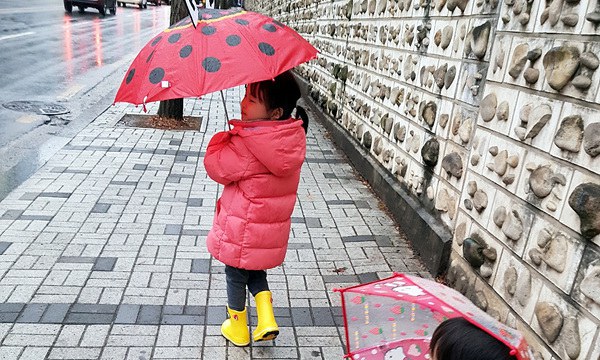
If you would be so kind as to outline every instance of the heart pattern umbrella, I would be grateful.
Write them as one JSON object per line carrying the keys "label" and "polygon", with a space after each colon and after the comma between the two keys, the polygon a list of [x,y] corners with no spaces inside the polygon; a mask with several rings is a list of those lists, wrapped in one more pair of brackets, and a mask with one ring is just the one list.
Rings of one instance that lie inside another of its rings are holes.
{"label": "heart pattern umbrella", "polygon": [[435,328],[444,320],[455,317],[463,317],[507,346],[511,354],[519,360],[531,360],[533,357],[526,341],[521,333],[499,322],[477,307],[463,295],[452,289],[430,280],[403,274],[396,274],[392,277],[365,284],[361,284],[344,289],[335,289],[342,294],[342,307],[346,334],[347,358],[354,360],[430,360],[429,343]]}
{"label": "heart pattern umbrella", "polygon": [[211,9],[199,9],[197,28],[187,18],[173,25],[156,36],[143,47],[129,68],[116,95],[115,102],[126,102],[134,104],[144,104],[149,102],[188,97],[195,97],[231,87],[273,78],[281,73],[309,60],[316,58],[317,50],[294,30],[279,22],[262,14],[246,11],[238,8],[225,10]]}

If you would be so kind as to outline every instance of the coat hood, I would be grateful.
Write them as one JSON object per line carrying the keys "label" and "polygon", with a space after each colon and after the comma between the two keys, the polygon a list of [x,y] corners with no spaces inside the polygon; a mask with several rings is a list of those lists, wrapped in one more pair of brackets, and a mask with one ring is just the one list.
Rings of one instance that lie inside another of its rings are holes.
{"label": "coat hood", "polygon": [[245,122],[238,120],[233,120],[229,122],[234,128],[229,132],[239,135],[250,152],[272,173],[277,176],[284,176],[300,168],[304,160],[306,152],[306,138],[304,130],[302,127],[302,120],[291,118],[287,120],[272,120]]}

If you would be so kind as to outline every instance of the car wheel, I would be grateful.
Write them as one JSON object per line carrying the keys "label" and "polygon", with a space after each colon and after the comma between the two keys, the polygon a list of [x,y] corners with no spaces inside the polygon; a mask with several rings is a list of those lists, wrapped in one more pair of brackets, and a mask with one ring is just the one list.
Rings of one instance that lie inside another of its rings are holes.
{"label": "car wheel", "polygon": [[114,6],[109,9],[111,14],[114,15],[116,15],[117,8],[115,4]]}
{"label": "car wheel", "polygon": [[78,6],[78,10],[81,14],[82,13],[85,11],[85,7],[81,6]]}
{"label": "car wheel", "polygon": [[72,3],[69,1],[64,0],[64,8],[67,13],[72,13]]}
{"label": "car wheel", "polygon": [[104,15],[105,17],[108,9],[106,3],[103,3],[98,9],[100,13],[100,15],[104,17]]}

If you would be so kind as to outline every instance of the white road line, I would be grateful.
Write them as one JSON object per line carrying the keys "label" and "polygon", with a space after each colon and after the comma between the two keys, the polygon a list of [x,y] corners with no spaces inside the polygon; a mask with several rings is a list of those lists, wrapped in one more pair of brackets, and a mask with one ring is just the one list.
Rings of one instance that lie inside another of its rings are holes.
{"label": "white road line", "polygon": [[16,34],[10,35],[8,35],[0,37],[0,41],[5,40],[16,38],[24,36],[26,36],[31,35],[36,33],[34,32],[25,32],[23,33]]}

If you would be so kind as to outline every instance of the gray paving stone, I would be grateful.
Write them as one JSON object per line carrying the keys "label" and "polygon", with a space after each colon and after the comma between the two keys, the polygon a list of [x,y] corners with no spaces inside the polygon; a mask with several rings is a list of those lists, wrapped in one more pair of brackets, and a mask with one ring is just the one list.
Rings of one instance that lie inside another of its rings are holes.
{"label": "gray paving stone", "polygon": [[57,262],[60,263],[91,263],[89,264],[95,263],[97,258],[95,257],[89,257],[69,256],[62,256],[58,258]]}
{"label": "gray paving stone", "polygon": [[58,198],[62,198],[66,199],[70,197],[72,195],[71,193],[63,192],[43,192],[38,195],[38,197]]}
{"label": "gray paving stone", "polygon": [[303,308],[297,307],[299,308],[291,308],[292,320],[294,326],[314,326],[310,310],[309,308]]}
{"label": "gray paving stone", "polygon": [[111,324],[114,319],[114,314],[96,313],[69,313],[63,322],[66,324],[90,324],[88,325],[95,324],[95,325],[102,324]]}
{"label": "gray paving stone", "polygon": [[182,231],[182,225],[176,224],[168,224],[165,226],[164,235],[180,235]]}
{"label": "gray paving stone", "polygon": [[136,324],[141,305],[127,304],[120,304],[117,315],[114,323],[121,324]]}
{"label": "gray paving stone", "polygon": [[358,282],[362,284],[371,282],[379,280],[379,276],[374,272],[370,272],[372,273],[367,273],[357,274],[358,278]]}
{"label": "gray paving stone", "polygon": [[323,275],[323,281],[326,283],[352,283],[356,284],[360,282],[359,281],[358,276],[354,275]]}
{"label": "gray paving stone", "polygon": [[52,221],[53,217],[54,216],[35,215],[22,215],[17,219],[21,220],[36,221],[44,221],[48,222]]}
{"label": "gray paving stone", "polygon": [[114,268],[117,261],[117,258],[113,257],[100,257],[96,259],[96,260],[93,267],[92,266],[92,271],[113,271]]}
{"label": "gray paving stone", "polygon": [[206,310],[206,324],[209,325],[221,325],[226,318],[226,306],[225,304],[222,306],[209,306]]}
{"label": "gray paving stone", "polygon": [[138,182],[134,181],[112,181],[111,180],[110,185],[125,186],[137,186]]}
{"label": "gray paving stone", "polygon": [[375,240],[378,246],[381,247],[392,247],[393,245],[389,236],[377,235],[375,236]]}
{"label": "gray paving stone", "polygon": [[23,323],[38,323],[42,317],[45,311],[49,304],[35,303],[31,304],[27,304],[25,308],[20,315],[16,320],[16,322]]}
{"label": "gray paving stone", "polygon": [[343,159],[333,159],[315,158],[310,158],[308,157],[304,159],[307,164],[320,164],[324,163],[329,164],[338,164],[343,163],[346,161]]}
{"label": "gray paving stone", "polygon": [[192,273],[199,273],[206,274],[210,273],[210,269],[211,261],[210,259],[192,259],[192,263],[191,270]]}
{"label": "gray paving stone", "polygon": [[35,192],[26,192],[18,199],[21,200],[35,200],[40,194],[41,193]]}
{"label": "gray paving stone", "polygon": [[201,198],[188,198],[187,202],[187,206],[190,207],[202,207],[203,205],[203,199]]}
{"label": "gray paving stone", "polygon": [[195,315],[180,315],[166,314],[162,316],[161,324],[170,325],[203,325],[205,320],[203,316]]}
{"label": "gray paving stone", "polygon": [[329,206],[342,205],[355,205],[355,202],[352,200],[328,200],[330,201],[326,201],[326,204]]}
{"label": "gray paving stone", "polygon": [[101,314],[114,314],[117,310],[117,305],[105,304],[86,304],[76,303],[78,304],[73,304],[70,310],[70,313],[80,313]]}
{"label": "gray paving stone", "polygon": [[311,308],[312,314],[314,321],[315,326],[335,326],[335,323],[333,315],[330,308],[324,308],[320,307],[322,308]]}
{"label": "gray paving stone", "polygon": [[173,139],[174,140],[170,140],[169,145],[179,146],[183,143],[182,142],[181,140]]}
{"label": "gray paving stone", "polygon": [[23,213],[25,211],[19,210],[6,210],[2,216],[0,218],[2,220],[15,220],[19,218]]}
{"label": "gray paving stone", "polygon": [[206,307],[204,306],[199,306],[187,305],[189,306],[184,306],[184,314],[189,315],[198,315],[202,316],[206,315]]}
{"label": "gray paving stone", "polygon": [[43,315],[40,321],[42,323],[62,323],[64,320],[71,305],[72,304],[49,304],[46,309],[45,313]]}
{"label": "gray paving stone", "polygon": [[142,305],[140,309],[137,321],[137,324],[148,325],[155,325],[160,323],[162,308],[161,306],[153,305]]}
{"label": "gray paving stone", "polygon": [[134,170],[142,170],[142,171],[146,170],[148,166],[145,164],[135,164],[133,167]]}
{"label": "gray paving stone", "polygon": [[13,243],[7,242],[0,242],[0,255],[4,254],[4,253],[12,244]]}
{"label": "gray paving stone", "polygon": [[93,208],[92,207],[91,213],[107,213],[111,206],[110,204],[102,203],[96,203]]}
{"label": "gray paving stone", "polygon": [[371,241],[375,241],[376,239],[374,235],[356,235],[354,236],[342,236],[341,238],[343,242],[354,242]]}
{"label": "gray paving stone", "polygon": [[322,228],[322,226],[321,222],[319,218],[315,218],[309,217],[311,218],[305,218],[307,227],[310,228]]}

